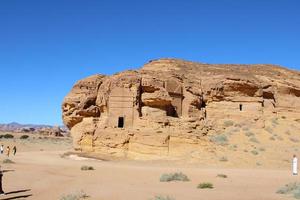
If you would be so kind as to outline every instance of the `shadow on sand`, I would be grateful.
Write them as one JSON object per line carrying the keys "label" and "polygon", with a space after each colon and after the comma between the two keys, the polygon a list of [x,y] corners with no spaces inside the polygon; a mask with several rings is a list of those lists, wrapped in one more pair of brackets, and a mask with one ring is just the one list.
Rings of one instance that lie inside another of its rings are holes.
{"label": "shadow on sand", "polygon": [[[27,198],[31,196],[33,195],[31,194],[27,194],[21,195],[23,194],[19,194],[17,193],[21,193],[29,191],[32,191],[29,189],[25,189],[23,190],[18,190],[5,193],[5,195],[0,197],[0,200],[6,200],[21,199]],[[13,194],[17,194],[17,196],[12,196]],[[7,195],[11,196],[12,197],[7,197]]]}

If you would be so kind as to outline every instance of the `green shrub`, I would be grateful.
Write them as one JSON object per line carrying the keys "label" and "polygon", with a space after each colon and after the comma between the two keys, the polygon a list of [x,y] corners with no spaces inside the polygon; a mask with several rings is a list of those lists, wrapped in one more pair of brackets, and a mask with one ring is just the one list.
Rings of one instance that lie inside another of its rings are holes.
{"label": "green shrub", "polygon": [[234,125],[234,122],[230,120],[226,121],[224,121],[224,125],[225,127],[229,127]]}
{"label": "green shrub", "polygon": [[30,137],[27,135],[23,135],[19,138],[22,139],[28,139]]}
{"label": "green shrub", "polygon": [[287,184],[284,186],[280,188],[276,191],[276,193],[281,194],[291,194],[296,192],[297,193],[299,192],[300,188],[300,183],[294,182],[295,183],[291,183]]}
{"label": "green shrub", "polygon": [[14,164],[16,162],[11,161],[13,160],[8,159],[4,159],[2,162],[2,163],[9,164]]}
{"label": "green shrub", "polygon": [[293,197],[296,199],[300,199],[300,189],[298,188],[299,189],[295,190]]}
{"label": "green shrub", "polygon": [[81,170],[85,171],[88,170],[93,170],[95,169],[91,166],[85,166],[85,165],[81,167]]}
{"label": "green shrub", "polygon": [[222,178],[227,178],[228,176],[224,174],[218,174],[217,177]]}
{"label": "green shrub", "polygon": [[206,182],[198,184],[197,188],[200,189],[212,189],[213,188],[213,184],[208,182]]}
{"label": "green shrub", "polygon": [[213,136],[210,138],[210,142],[211,141],[219,145],[227,145],[228,143],[228,139],[226,135],[222,134],[220,135]]}
{"label": "green shrub", "polygon": [[85,192],[81,191],[82,192],[79,192],[72,194],[65,195],[60,198],[60,200],[80,200],[85,199],[89,197]]}
{"label": "green shrub", "polygon": [[15,137],[11,134],[5,134],[4,136],[3,134],[3,138],[8,139],[14,138]]}
{"label": "green shrub", "polygon": [[188,177],[184,174],[181,172],[177,173],[176,171],[176,173],[172,173],[166,174],[161,175],[160,180],[160,182],[164,182],[177,181],[190,181]]}
{"label": "green shrub", "polygon": [[165,196],[159,195],[157,196],[155,196],[153,200],[175,200],[175,199],[169,196]]}

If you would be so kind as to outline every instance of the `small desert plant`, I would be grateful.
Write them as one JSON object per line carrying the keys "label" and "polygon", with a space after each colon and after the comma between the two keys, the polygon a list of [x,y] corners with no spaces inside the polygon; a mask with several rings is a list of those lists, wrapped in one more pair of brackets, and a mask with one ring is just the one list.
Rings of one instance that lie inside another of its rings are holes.
{"label": "small desert plant", "polygon": [[19,138],[22,139],[28,139],[30,137],[27,135],[23,135]]}
{"label": "small desert plant", "polygon": [[228,161],[227,157],[224,156],[220,158],[219,161],[224,162]]}
{"label": "small desert plant", "polygon": [[226,121],[224,121],[224,125],[225,127],[229,127],[234,125],[234,122],[230,120]]}
{"label": "small desert plant", "polygon": [[4,159],[2,162],[2,163],[9,164],[14,164],[16,162],[11,161],[13,160],[8,159]]}
{"label": "small desert plant", "polygon": [[14,138],[15,137],[11,134],[5,134],[4,136],[3,134],[3,138],[8,139]]}
{"label": "small desert plant", "polygon": [[210,138],[211,141],[219,145],[227,145],[228,143],[228,139],[226,135],[222,134],[221,135],[217,135]]}
{"label": "small desert plant", "polygon": [[78,200],[85,199],[89,197],[85,192],[81,191],[73,194],[71,194],[65,195],[60,198],[60,200]]}
{"label": "small desert plant", "polygon": [[250,152],[254,155],[258,155],[259,154],[258,151],[254,150],[253,150]]}
{"label": "small desert plant", "polygon": [[281,116],[282,119],[286,119],[286,116]]}
{"label": "small desert plant", "polygon": [[248,140],[255,143],[259,143],[259,141],[254,137],[252,137]]}
{"label": "small desert plant", "polygon": [[227,178],[228,176],[224,174],[218,174],[217,177],[222,178]]}
{"label": "small desert plant", "polygon": [[89,166],[83,165],[85,166],[81,166],[81,170],[85,171],[88,170],[93,170],[95,169],[91,166]]}
{"label": "small desert plant", "polygon": [[186,175],[181,172],[177,173],[176,171],[176,173],[172,173],[166,174],[161,175],[160,180],[160,182],[164,182],[177,181],[189,181],[189,178],[186,176],[188,175]]}
{"label": "small desert plant", "polygon": [[200,189],[212,189],[213,188],[213,184],[208,182],[205,182],[198,184],[197,188]]}
{"label": "small desert plant", "polygon": [[155,198],[150,200],[175,200],[175,199],[169,196],[166,196],[158,195],[154,197]]}
{"label": "small desert plant", "polygon": [[296,182],[287,184],[284,186],[280,188],[276,191],[276,193],[281,194],[288,194],[293,193],[300,190],[300,184]]}

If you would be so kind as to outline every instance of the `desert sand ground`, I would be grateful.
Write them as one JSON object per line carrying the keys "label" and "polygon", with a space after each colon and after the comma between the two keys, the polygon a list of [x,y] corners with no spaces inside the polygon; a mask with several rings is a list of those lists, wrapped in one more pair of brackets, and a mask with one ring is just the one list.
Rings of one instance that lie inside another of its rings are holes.
{"label": "desert sand ground", "polygon": [[[193,164],[178,163],[163,161],[103,161],[90,159],[86,159],[74,156],[61,157],[66,152],[72,150],[70,139],[62,140],[37,138],[26,141],[15,139],[1,139],[0,142],[6,145],[18,145],[18,151],[15,156],[11,155],[9,159],[16,163],[12,164],[1,164],[2,169],[15,171],[5,173],[3,177],[3,187],[7,195],[0,197],[1,200],[8,199],[26,199],[49,200],[59,199],[64,195],[76,193],[83,190],[89,197],[88,199],[99,200],[144,200],[154,199],[155,195],[170,196],[177,200],[197,200],[201,199],[210,200],[222,200],[226,199],[235,200],[270,200],[291,199],[291,197],[284,195],[276,194],[277,189],[287,183],[294,182],[300,179],[300,176],[292,176],[289,167],[272,169],[272,168],[260,166],[260,168],[237,168],[225,166],[204,166]],[[183,172],[192,180],[188,182],[160,182],[159,179],[162,174],[172,172]],[[196,189],[197,185],[202,182],[210,182],[214,184],[214,189]],[[91,166],[96,170],[86,171],[82,171],[80,167],[84,165]],[[216,174],[226,174],[229,178],[218,178]],[[1,163],[8,156],[0,155]]]}

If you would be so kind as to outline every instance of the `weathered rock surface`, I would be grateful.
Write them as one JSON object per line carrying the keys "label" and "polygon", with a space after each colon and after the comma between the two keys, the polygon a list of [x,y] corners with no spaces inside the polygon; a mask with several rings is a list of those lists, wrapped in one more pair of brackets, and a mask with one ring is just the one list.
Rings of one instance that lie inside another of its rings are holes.
{"label": "weathered rock surface", "polygon": [[247,124],[258,129],[264,128],[266,119],[283,116],[293,120],[300,120],[300,72],[289,70],[279,66],[271,65],[238,65],[204,64],[175,59],[162,59],[151,61],[138,70],[122,72],[111,76],[95,75],[84,79],[77,82],[62,104],[63,118],[64,123],[71,131],[74,141],[74,149],[119,157],[138,159],[150,158],[183,157],[198,152],[213,151],[214,146],[208,137],[225,129],[229,120],[235,124]]}

